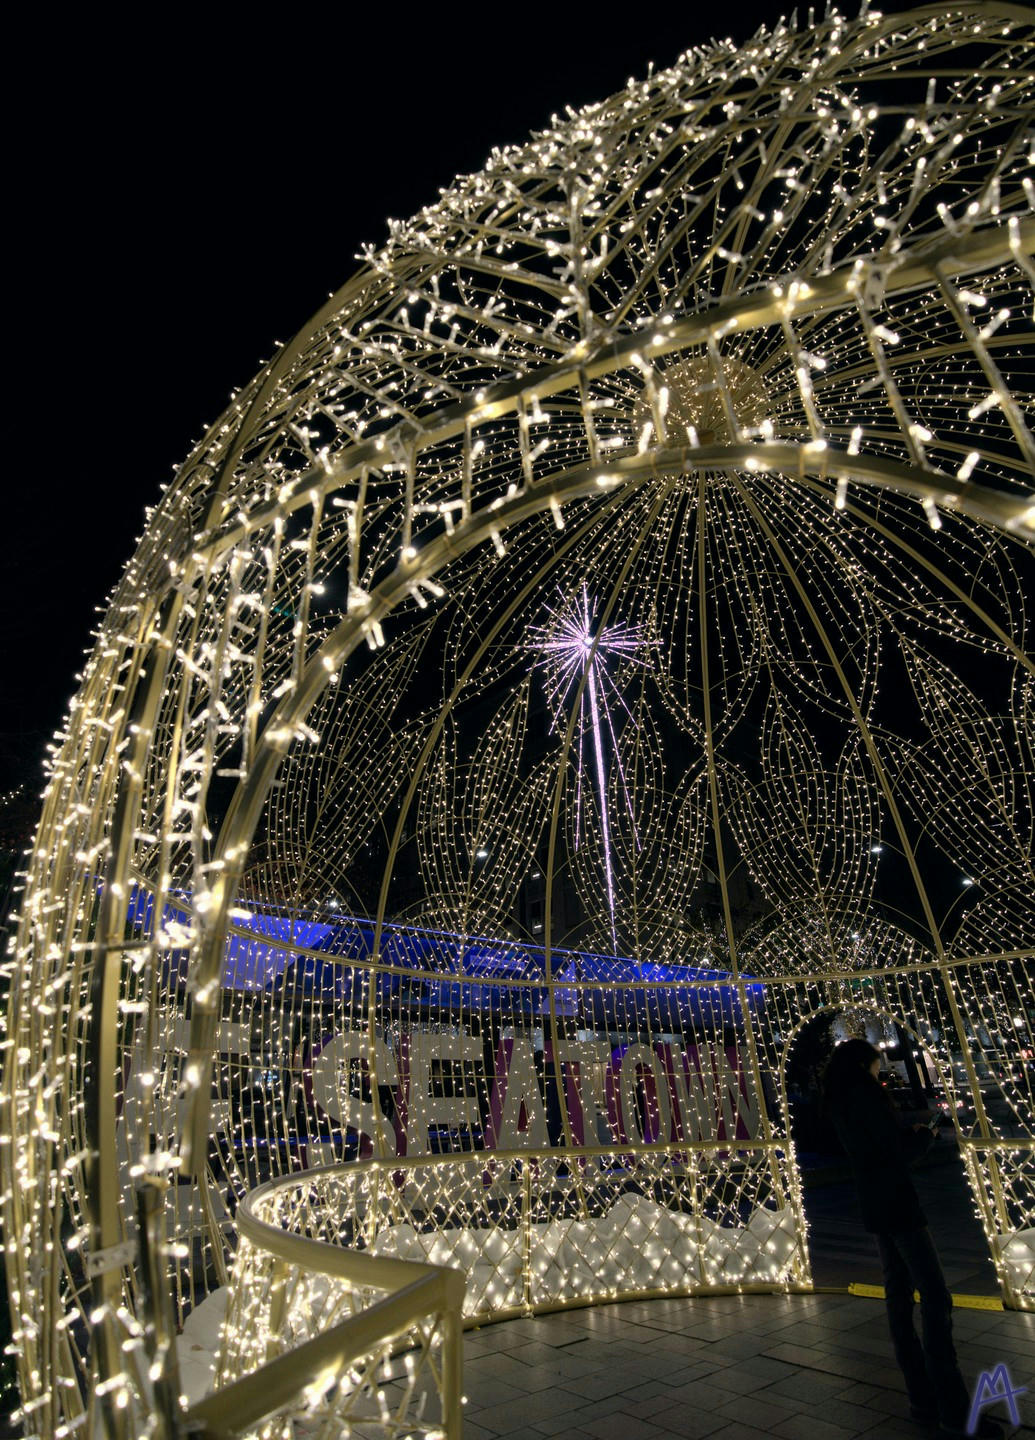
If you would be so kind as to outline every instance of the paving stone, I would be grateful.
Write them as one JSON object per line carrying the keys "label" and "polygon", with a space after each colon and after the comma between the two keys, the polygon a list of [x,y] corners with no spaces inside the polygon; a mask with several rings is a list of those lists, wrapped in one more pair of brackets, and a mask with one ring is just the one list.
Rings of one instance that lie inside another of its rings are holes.
{"label": "paving stone", "polygon": [[[875,1407],[852,1403],[842,1397],[824,1402],[821,1414],[823,1420],[856,1433],[864,1433],[887,1420],[887,1414]],[[905,1402],[904,1400],[902,1418],[905,1419]]]}
{"label": "paving stone", "polygon": [[529,1425],[523,1424],[501,1433],[501,1440],[542,1440],[541,1433]]}
{"label": "paving stone", "polygon": [[730,1399],[718,1413],[730,1421],[735,1420],[748,1425],[766,1429],[776,1418],[796,1413],[793,1402],[773,1396],[767,1390],[759,1394],[744,1394]]}
{"label": "paving stone", "polygon": [[588,1423],[580,1422],[587,1432],[600,1440],[656,1440],[658,1426],[629,1413],[616,1411],[610,1415],[600,1417]]}
{"label": "paving stone", "polygon": [[[577,1418],[570,1413],[545,1417],[534,1422],[532,1427],[540,1437],[564,1436],[566,1440],[572,1432],[572,1425],[576,1423],[582,1424],[584,1420],[584,1413],[580,1411]],[[464,1433],[466,1439],[466,1426]]]}
{"label": "paving stone", "polygon": [[893,1387],[876,1389],[872,1395],[863,1400],[857,1400],[846,1393],[842,1398],[844,1403],[861,1404],[867,1409],[879,1414],[908,1421],[908,1399],[900,1375],[897,1386]]}
{"label": "paving stone", "polygon": [[778,1421],[771,1427],[769,1434],[774,1437],[779,1436],[783,1440],[854,1440],[860,1432],[853,1428],[849,1429],[823,1420],[815,1416],[798,1414]]}
{"label": "paving stone", "polygon": [[897,1421],[890,1421],[886,1420],[881,1422],[880,1428],[867,1432],[867,1440],[893,1440],[922,1440],[922,1437],[931,1435],[932,1431],[920,1429],[913,1423],[907,1420]]}
{"label": "paving stone", "polygon": [[463,1425],[464,1440],[497,1440],[497,1432],[488,1429],[480,1425],[475,1421],[469,1420],[465,1413]]}
{"label": "paving stone", "polygon": [[793,1326],[794,1343],[806,1348],[820,1347],[830,1340],[831,1332],[830,1325],[805,1322],[799,1322]]}
{"label": "paving stone", "polygon": [[827,1358],[826,1353],[817,1349],[786,1342],[782,1342],[764,1351],[765,1358],[782,1362],[787,1365],[808,1368],[818,1368],[818,1364]]}
{"label": "paving stone", "polygon": [[609,1396],[602,1399],[591,1401],[580,1407],[577,1413],[572,1416],[573,1423],[583,1427],[599,1418],[605,1418],[615,1412],[617,1404],[615,1397]]}
{"label": "paving stone", "polygon": [[880,1331],[872,1335],[855,1330],[842,1335],[830,1334],[820,1348],[837,1353],[848,1353],[858,1355],[872,1355],[889,1356],[892,1352],[891,1343],[885,1320]]}
{"label": "paving stone", "polygon": [[520,1393],[548,1388],[555,1384],[555,1377],[545,1372],[545,1367],[528,1367],[506,1354],[480,1357],[464,1367],[465,1380],[469,1370],[475,1379],[483,1381],[487,1378],[511,1386]]}
{"label": "paving stone", "polygon": [[582,1397],[562,1389],[554,1389],[547,1391],[538,1391],[512,1401],[490,1413],[487,1420],[479,1416],[479,1423],[487,1423],[498,1427],[501,1420],[508,1426],[499,1433],[509,1434],[509,1429],[524,1425],[532,1426],[535,1422],[556,1414],[566,1414],[573,1417],[573,1424],[578,1417],[572,1415],[581,1409]]}
{"label": "paving stone", "polygon": [[694,1381],[708,1378],[716,1372],[716,1366],[712,1358],[703,1358],[684,1363],[674,1368],[668,1377],[660,1377],[662,1383],[667,1385],[672,1389],[678,1389]]}
{"label": "paving stone", "polygon": [[469,1408],[483,1408],[489,1404],[498,1405],[519,1397],[525,1392],[516,1387],[497,1380],[489,1373],[482,1378],[474,1372],[474,1367],[465,1365],[463,1377],[463,1391],[467,1398]]}
{"label": "paving stone", "polygon": [[673,1405],[671,1390],[667,1390],[648,1398],[638,1398],[632,1403],[628,1396],[622,1398],[624,1407],[642,1418],[650,1418],[664,1412],[671,1412]]}
{"label": "paving stone", "polygon": [[868,1380],[863,1382],[847,1382],[842,1397],[855,1403],[865,1403],[874,1394],[880,1392],[880,1388]]}
{"label": "paving stone", "polygon": [[729,1392],[715,1385],[709,1380],[698,1380],[672,1389],[671,1393],[674,1404],[682,1405],[689,1409],[708,1411],[716,1410],[729,1399]]}
{"label": "paving stone", "polygon": [[554,1352],[556,1358],[549,1364],[553,1373],[560,1377],[577,1377],[592,1373],[601,1368],[599,1356],[587,1355],[568,1355],[565,1351]]}
{"label": "paving stone", "polygon": [[[580,1428],[575,1430],[569,1429],[564,1432],[565,1440],[594,1440],[589,1431]],[[536,1440],[542,1440],[543,1431],[534,1429],[533,1432],[536,1436]],[[464,1435],[464,1440],[467,1440],[467,1432],[465,1426]]]}
{"label": "paving stone", "polygon": [[499,1407],[493,1407],[470,1414],[469,1407],[465,1407],[463,1422],[463,1433],[466,1440],[469,1433],[476,1430],[480,1431],[482,1435],[491,1436],[495,1440],[500,1436],[508,1423],[505,1410]]}
{"label": "paving stone", "polygon": [[726,1428],[728,1424],[726,1418],[710,1410],[699,1410],[683,1406],[676,1406],[668,1410],[655,1413],[651,1418],[660,1433],[672,1433],[686,1440],[701,1440]]}
{"label": "paving stone", "polygon": [[588,1400],[596,1400],[608,1396],[619,1396],[626,1390],[634,1388],[640,1379],[639,1375],[633,1371],[622,1369],[612,1369],[606,1372],[598,1372],[580,1377],[572,1377],[567,1383],[568,1389]]}
{"label": "paving stone", "polygon": [[769,1385],[787,1376],[789,1372],[787,1363],[762,1356],[753,1356],[729,1368],[723,1372],[716,1372],[712,1382],[722,1388],[738,1391],[753,1390]]}
{"label": "paving stone", "polygon": [[710,1433],[714,1440],[771,1440],[771,1432],[767,1430],[761,1430],[738,1422],[734,1422]]}
{"label": "paving stone", "polygon": [[622,1407],[640,1414],[640,1407],[655,1400],[663,1401],[667,1405],[671,1405],[671,1388],[659,1380],[652,1379],[633,1387],[622,1393]]}
{"label": "paving stone", "polygon": [[[803,1368],[837,1376],[852,1381],[875,1381],[877,1373],[892,1374],[891,1367],[874,1365],[874,1360],[869,1357],[826,1351],[813,1351],[809,1359],[802,1358],[795,1361],[787,1354],[781,1354],[778,1348],[766,1352],[766,1358],[791,1363],[798,1363]],[[783,1347],[788,1351],[796,1347]]]}
{"label": "paving stone", "polygon": [[[655,1379],[668,1383],[673,1373],[678,1374],[683,1368],[683,1362],[681,1358],[673,1356],[671,1352],[659,1352],[653,1349],[650,1353],[642,1355],[633,1362],[638,1373],[645,1378]],[[699,1364],[708,1363],[710,1357],[699,1352],[693,1352],[692,1363]]]}
{"label": "paving stone", "polygon": [[661,1430],[655,1431],[656,1440],[686,1440],[686,1431]]}
{"label": "paving stone", "polygon": [[770,1342],[768,1338],[757,1333],[752,1321],[751,1329],[745,1333],[738,1333],[724,1337],[721,1343],[723,1354],[734,1360],[744,1359],[756,1355],[769,1346]]}
{"label": "paving stone", "polygon": [[697,1337],[679,1333],[660,1333],[651,1342],[651,1349],[679,1355],[688,1355],[708,1349],[708,1342]]}
{"label": "paving stone", "polygon": [[819,1403],[833,1398],[839,1393],[843,1383],[840,1377],[828,1375],[817,1372],[800,1370],[777,1382],[770,1387],[774,1394],[785,1396],[803,1401],[806,1405]]}
{"label": "paving stone", "polygon": [[977,1338],[969,1338],[965,1339],[957,1334],[957,1347],[984,1369],[987,1362],[995,1363],[994,1357],[999,1356],[1008,1366],[1011,1354],[1028,1359],[1035,1349],[1035,1333],[1029,1336],[1017,1336],[1003,1332],[988,1332]]}
{"label": "paving stone", "polygon": [[530,1339],[535,1339],[542,1333],[543,1327],[542,1320],[551,1318],[530,1316],[520,1318],[505,1322],[508,1334],[517,1337],[526,1336]]}

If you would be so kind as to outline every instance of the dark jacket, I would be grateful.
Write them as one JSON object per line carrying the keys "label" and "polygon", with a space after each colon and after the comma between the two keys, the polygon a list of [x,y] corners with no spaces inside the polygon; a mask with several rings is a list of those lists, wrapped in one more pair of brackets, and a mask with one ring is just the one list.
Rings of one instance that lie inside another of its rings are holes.
{"label": "dark jacket", "polygon": [[927,1152],[935,1138],[927,1126],[920,1130],[902,1127],[883,1087],[864,1071],[856,1083],[828,1107],[836,1132],[849,1157],[860,1201],[864,1226],[870,1232],[890,1232],[914,1230],[926,1226],[927,1222],[909,1172],[909,1166]]}

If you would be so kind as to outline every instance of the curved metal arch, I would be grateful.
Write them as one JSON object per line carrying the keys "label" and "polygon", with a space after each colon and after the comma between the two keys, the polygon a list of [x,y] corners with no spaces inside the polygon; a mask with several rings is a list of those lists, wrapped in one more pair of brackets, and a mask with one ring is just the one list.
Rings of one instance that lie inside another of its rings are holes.
{"label": "curved metal arch", "polygon": [[[236,406],[239,416],[237,434],[217,468],[221,478],[218,488],[223,489],[247,442],[252,422],[258,419],[279,382],[301,356],[305,348],[345,306],[373,283],[385,278],[370,266],[364,268],[331,296],[316,313],[278,353],[250,387],[251,393]],[[921,24],[927,20],[945,20],[946,8],[932,3],[897,15],[870,17],[867,27],[853,45],[857,49],[872,43],[873,39],[910,24]],[[1000,0],[983,0],[982,5],[958,5],[960,13],[975,12],[999,17],[1011,23],[1030,25],[1033,20],[1032,12],[1025,7]],[[184,468],[189,469],[193,463],[201,463],[225,426],[221,416],[199,442]],[[895,272],[899,278],[895,289],[908,288],[929,278],[929,273],[918,277],[896,263]],[[1035,220],[1024,223],[1021,243],[1030,255],[1035,245]],[[948,241],[939,249],[956,261],[961,247],[960,242]],[[963,245],[969,258],[976,257],[982,246],[972,245],[969,238]],[[406,277],[404,271],[395,277],[398,286],[405,284]],[[998,261],[978,259],[976,269]],[[544,395],[547,391],[533,383],[532,388]]]}
{"label": "curved metal arch", "polygon": [[[1005,264],[1020,254],[1035,256],[1035,220],[1034,216],[1016,224],[991,226],[900,254],[890,266],[877,254],[866,262],[859,260],[809,282],[789,275],[755,292],[716,304],[707,311],[663,326],[652,335],[641,333],[592,344],[581,340],[565,362],[495,386],[439,411],[416,429],[402,421],[377,438],[354,445],[332,464],[307,471],[283,487],[274,500],[259,506],[227,528],[199,533],[192,545],[191,567],[216,560],[274,521],[310,505],[314,494],[325,495],[358,478],[365,469],[375,470],[402,452],[419,452],[462,435],[467,427],[515,413],[528,398],[547,399],[567,390],[577,391],[581,381],[605,378],[642,360],[652,361],[724,337],[855,305],[869,278],[878,278],[887,295],[898,295],[935,282],[935,265],[960,276]],[[956,496],[955,504],[975,518],[1035,537],[1035,495],[1002,509],[1000,492],[979,484],[960,485],[951,477],[938,477],[937,486],[912,491],[933,496],[936,487]],[[906,470],[887,473],[886,483],[912,489]],[[711,465],[721,457],[719,447],[702,448],[699,463]],[[863,468],[864,456],[858,456],[854,479],[878,479]],[[619,462],[594,462],[597,469],[610,471]],[[182,585],[189,571],[175,578]]]}

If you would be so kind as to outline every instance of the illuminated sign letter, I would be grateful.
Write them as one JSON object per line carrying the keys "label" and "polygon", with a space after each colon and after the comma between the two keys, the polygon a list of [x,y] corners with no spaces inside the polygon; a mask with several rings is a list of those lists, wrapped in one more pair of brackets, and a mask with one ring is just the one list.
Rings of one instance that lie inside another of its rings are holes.
{"label": "illuminated sign letter", "polygon": [[[394,1141],[393,1127],[383,1114],[378,1095],[379,1085],[395,1090],[398,1084],[397,1068],[391,1052],[381,1039],[371,1038],[359,1031],[348,1031],[334,1037],[315,1057],[312,1067],[312,1094],[315,1104],[344,1130],[353,1129],[364,1139],[379,1153],[384,1153],[391,1135]],[[358,1063],[366,1074],[372,1054],[376,1083],[370,1084],[370,1101],[352,1093],[352,1062]]]}
{"label": "illuminated sign letter", "polygon": [[628,1046],[620,1062],[619,1079],[619,1092],[623,1138],[639,1140],[645,1143],[664,1142],[671,1136],[672,1120],[668,1085],[662,1059],[646,1044],[633,1044]]}
{"label": "illuminated sign letter", "polygon": [[750,1082],[737,1051],[732,1049],[727,1052],[717,1047],[714,1053],[716,1079],[716,1091],[721,1114],[719,1139],[752,1138],[758,1134],[760,1117],[757,1101],[750,1095]]}
{"label": "illuminated sign letter", "polygon": [[492,1091],[487,1139],[488,1148],[505,1150],[525,1148],[544,1148],[549,1144],[545,1107],[535,1067],[531,1043],[529,1038],[501,1039],[496,1059],[494,1087]]}
{"label": "illuminated sign letter", "polygon": [[577,1145],[610,1145],[615,1138],[608,1110],[605,1076],[610,1060],[610,1048],[605,1042],[559,1040],[557,1044],[565,1078],[565,1101],[572,1137]]}
{"label": "illuminated sign letter", "polygon": [[667,1065],[673,1108],[676,1113],[677,1138],[693,1142],[715,1139],[715,1112],[714,1079],[710,1065],[706,1070],[701,1066],[699,1047],[692,1046],[683,1051],[673,1046],[666,1046],[668,1061]]}
{"label": "illuminated sign letter", "polygon": [[481,1039],[465,1034],[431,1034],[411,1030],[404,1050],[407,1058],[408,1081],[405,1129],[407,1155],[429,1154],[435,1149],[451,1149],[448,1138],[437,1146],[431,1146],[429,1131],[461,1131],[461,1146],[466,1131],[468,1148],[474,1148],[476,1134],[480,1136],[481,1122],[475,1078],[485,1074]]}

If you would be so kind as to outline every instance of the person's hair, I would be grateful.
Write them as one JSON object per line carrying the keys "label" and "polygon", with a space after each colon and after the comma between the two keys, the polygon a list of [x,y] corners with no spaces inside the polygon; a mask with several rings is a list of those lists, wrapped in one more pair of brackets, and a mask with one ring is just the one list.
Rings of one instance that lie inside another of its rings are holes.
{"label": "person's hair", "polygon": [[848,1091],[870,1079],[869,1071],[874,1059],[881,1059],[880,1051],[864,1039],[852,1038],[841,1043],[833,1050],[823,1075],[823,1093],[826,1106],[836,1108]]}

